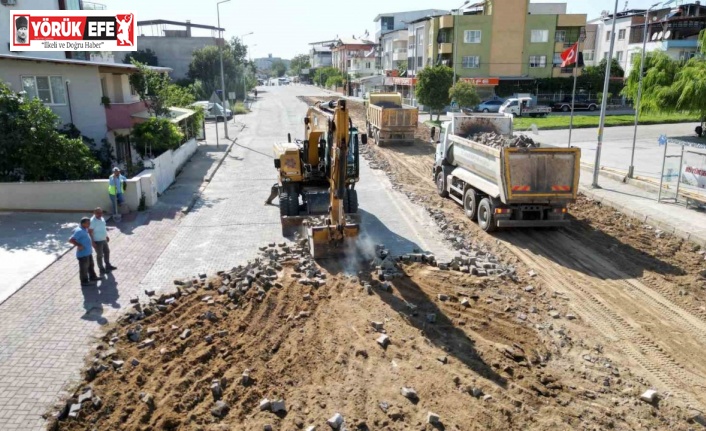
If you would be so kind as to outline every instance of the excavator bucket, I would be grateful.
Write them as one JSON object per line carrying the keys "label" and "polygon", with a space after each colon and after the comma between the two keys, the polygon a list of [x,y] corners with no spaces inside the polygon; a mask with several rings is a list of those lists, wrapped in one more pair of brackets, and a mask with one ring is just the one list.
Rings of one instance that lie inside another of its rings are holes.
{"label": "excavator bucket", "polygon": [[324,259],[341,258],[355,250],[357,238],[360,231],[360,225],[356,223],[348,223],[344,226],[342,239],[332,239],[332,232],[336,230],[336,226],[314,226],[307,229],[309,241],[310,253],[314,259]]}

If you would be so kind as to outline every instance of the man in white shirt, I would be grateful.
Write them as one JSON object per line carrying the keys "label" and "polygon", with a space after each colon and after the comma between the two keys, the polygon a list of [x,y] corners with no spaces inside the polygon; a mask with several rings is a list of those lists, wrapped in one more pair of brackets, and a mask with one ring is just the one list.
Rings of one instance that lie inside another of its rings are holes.
{"label": "man in white shirt", "polygon": [[99,207],[94,210],[94,214],[90,221],[89,233],[91,237],[93,247],[96,251],[96,255],[101,277],[102,276],[118,268],[111,265],[110,260],[109,237],[107,231],[106,222],[103,216],[103,209]]}

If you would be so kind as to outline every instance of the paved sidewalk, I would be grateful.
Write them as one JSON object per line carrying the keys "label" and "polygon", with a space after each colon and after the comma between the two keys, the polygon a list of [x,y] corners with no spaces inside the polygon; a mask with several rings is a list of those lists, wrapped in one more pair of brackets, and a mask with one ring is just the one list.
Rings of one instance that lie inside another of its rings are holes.
{"label": "paved sidewalk", "polygon": [[112,263],[119,268],[95,287],[80,288],[77,265],[73,250],[59,259],[24,286],[0,306],[0,420],[0,431],[36,431],[44,429],[45,421],[42,417],[73,383],[79,380],[86,355],[90,352],[92,340],[100,334],[100,327],[111,322],[130,305],[128,299],[141,293],[141,282],[175,236],[183,210],[198,191],[205,177],[212,174],[226,148],[223,144],[218,150],[209,146],[201,146],[172,187],[160,198],[160,202],[148,211],[129,215],[111,233]]}
{"label": "paved sidewalk", "polygon": [[600,188],[596,189],[592,188],[593,170],[583,167],[581,171],[580,184],[581,191],[587,196],[600,201],[661,230],[671,233],[700,245],[706,248],[706,212],[684,207],[684,203],[657,203],[657,189],[646,185],[641,187],[616,180],[613,176],[602,173],[599,177],[598,183]]}

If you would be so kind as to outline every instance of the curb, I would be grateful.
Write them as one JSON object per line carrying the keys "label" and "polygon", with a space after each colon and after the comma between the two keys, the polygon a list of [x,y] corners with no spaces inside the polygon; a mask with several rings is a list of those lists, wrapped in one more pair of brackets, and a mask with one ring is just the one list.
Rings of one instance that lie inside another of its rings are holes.
{"label": "curb", "polygon": [[183,207],[181,211],[184,215],[189,213],[193,208],[195,204],[210,183],[213,178],[223,163],[237,141],[237,136],[231,142],[227,148],[218,162],[215,168],[209,177],[205,178],[203,183],[199,189],[194,195],[187,206]]}

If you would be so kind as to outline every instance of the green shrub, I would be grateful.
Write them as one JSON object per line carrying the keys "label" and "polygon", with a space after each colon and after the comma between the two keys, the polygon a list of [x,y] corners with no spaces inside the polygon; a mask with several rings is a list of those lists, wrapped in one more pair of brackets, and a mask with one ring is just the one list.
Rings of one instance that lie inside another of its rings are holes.
{"label": "green shrub", "polygon": [[250,111],[245,105],[243,102],[237,102],[234,107],[234,114],[237,115],[246,114],[250,112]]}
{"label": "green shrub", "polygon": [[176,149],[183,143],[184,135],[177,126],[167,119],[163,118],[151,118],[145,122],[138,124],[133,127],[132,133],[135,143],[135,149],[142,157],[149,156],[154,158],[171,149]]}

